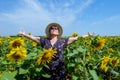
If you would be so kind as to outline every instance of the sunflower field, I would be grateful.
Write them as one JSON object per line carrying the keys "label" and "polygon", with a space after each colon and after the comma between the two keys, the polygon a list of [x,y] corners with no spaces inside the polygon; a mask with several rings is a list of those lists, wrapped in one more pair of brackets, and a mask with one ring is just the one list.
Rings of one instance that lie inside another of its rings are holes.
{"label": "sunflower field", "polygon": [[[89,36],[86,38],[84,38],[80,36],[78,36],[78,40],[75,41],[71,44],[67,46],[64,50],[63,55],[67,72],[66,80],[120,80],[120,36],[103,36],[97,35],[95,36]],[[48,77],[52,76],[42,71],[42,68],[45,67],[50,68],[45,64],[50,62],[54,56],[56,51],[50,48],[51,49],[46,50],[44,49],[38,44],[29,39],[19,35],[15,35],[17,36],[11,36],[3,37],[5,36],[0,36],[0,80],[39,80],[39,79],[41,76]],[[66,37],[71,37],[69,36],[63,36]],[[77,35],[72,35],[75,36]]]}

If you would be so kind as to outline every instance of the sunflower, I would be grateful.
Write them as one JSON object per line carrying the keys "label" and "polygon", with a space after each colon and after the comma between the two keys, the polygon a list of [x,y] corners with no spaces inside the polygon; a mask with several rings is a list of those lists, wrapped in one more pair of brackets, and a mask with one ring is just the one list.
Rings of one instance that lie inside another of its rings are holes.
{"label": "sunflower", "polygon": [[109,71],[108,70],[108,67],[105,65],[101,65],[101,69],[105,72]]}
{"label": "sunflower", "polygon": [[105,39],[99,38],[96,40],[91,41],[91,49],[94,50],[99,50],[103,48],[105,44]]}
{"label": "sunflower", "polygon": [[38,60],[36,62],[38,65],[43,64],[49,63],[54,57],[57,52],[55,49],[50,48],[47,50],[48,49],[44,49],[44,50],[39,56]]}
{"label": "sunflower", "polygon": [[110,59],[110,64],[113,68],[117,66],[118,66],[119,62],[119,59],[116,57],[114,57]]}
{"label": "sunflower", "polygon": [[86,55],[86,57],[87,59],[91,59],[91,53],[89,51]]}
{"label": "sunflower", "polygon": [[113,52],[115,51],[111,48],[109,48],[109,52]]}
{"label": "sunflower", "polygon": [[1,37],[0,39],[0,44],[1,46],[4,42]]}
{"label": "sunflower", "polygon": [[76,33],[75,31],[72,35],[72,37],[77,37],[78,35],[77,31]]}
{"label": "sunflower", "polygon": [[0,77],[2,77],[2,72],[0,72]]}
{"label": "sunflower", "polygon": [[8,36],[6,37],[9,42],[12,38],[13,37]]}
{"label": "sunflower", "polygon": [[33,47],[37,46],[37,43],[36,42],[32,42],[32,46],[35,46]]}
{"label": "sunflower", "polygon": [[10,49],[14,49],[18,47],[19,47],[19,48],[24,46],[24,40],[20,38],[16,38],[15,40],[10,41],[10,46],[9,44]]}
{"label": "sunflower", "polygon": [[16,49],[12,49],[9,54],[6,55],[9,60],[13,62],[19,62],[26,58],[26,56],[27,52],[25,48],[14,48]]}
{"label": "sunflower", "polygon": [[105,71],[106,73],[108,70],[108,69],[107,65],[110,59],[110,56],[104,56],[102,59],[101,66],[100,64],[100,69]]}
{"label": "sunflower", "polygon": [[32,32],[30,32],[29,35],[32,35]]}

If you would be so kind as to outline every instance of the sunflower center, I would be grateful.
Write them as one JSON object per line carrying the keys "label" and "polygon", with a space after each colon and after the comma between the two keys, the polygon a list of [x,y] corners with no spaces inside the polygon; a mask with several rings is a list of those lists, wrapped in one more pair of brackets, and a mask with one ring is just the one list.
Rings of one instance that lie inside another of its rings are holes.
{"label": "sunflower center", "polygon": [[18,53],[16,52],[11,56],[15,59],[17,59],[21,58],[20,54],[16,54]]}
{"label": "sunflower center", "polygon": [[16,41],[16,42],[13,43],[13,47],[15,48],[20,47],[21,43],[20,43]]}
{"label": "sunflower center", "polygon": [[49,58],[50,57],[46,55],[49,54],[47,52],[43,54],[45,55],[42,57],[42,60],[48,60]]}
{"label": "sunflower center", "polygon": [[98,43],[94,46],[99,47],[102,45],[99,43]]}
{"label": "sunflower center", "polygon": [[112,60],[112,64],[115,64],[116,62],[116,60]]}

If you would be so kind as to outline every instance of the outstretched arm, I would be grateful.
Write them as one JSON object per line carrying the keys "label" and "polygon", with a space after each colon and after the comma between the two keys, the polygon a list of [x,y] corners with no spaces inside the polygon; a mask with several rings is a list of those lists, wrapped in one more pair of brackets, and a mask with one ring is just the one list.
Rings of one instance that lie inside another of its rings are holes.
{"label": "outstretched arm", "polygon": [[[68,41],[67,45],[68,44],[72,44],[71,43],[78,39],[78,34],[77,36],[73,37],[75,36],[69,38]],[[81,37],[86,38],[89,36],[93,36],[94,34],[95,33],[92,34],[90,33]]]}
{"label": "outstretched arm", "polygon": [[25,32],[19,31],[18,34],[22,35],[36,42],[40,44],[40,37],[36,37],[32,35],[26,34]]}
{"label": "outstretched arm", "polygon": [[68,43],[66,44],[70,44],[79,38],[78,37],[78,36],[74,37],[71,37],[68,39]]}

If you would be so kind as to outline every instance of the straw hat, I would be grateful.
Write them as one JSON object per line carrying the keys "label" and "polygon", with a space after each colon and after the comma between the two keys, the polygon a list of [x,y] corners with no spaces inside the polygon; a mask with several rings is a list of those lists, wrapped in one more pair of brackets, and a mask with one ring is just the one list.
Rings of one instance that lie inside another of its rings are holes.
{"label": "straw hat", "polygon": [[50,28],[53,26],[58,27],[59,32],[59,36],[57,37],[60,37],[62,35],[63,31],[62,27],[60,27],[62,26],[57,23],[50,23],[46,28],[45,32],[46,30],[46,36],[49,37],[50,37]]}

